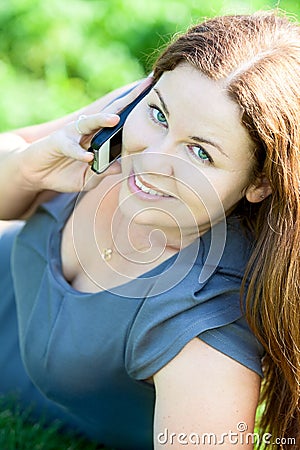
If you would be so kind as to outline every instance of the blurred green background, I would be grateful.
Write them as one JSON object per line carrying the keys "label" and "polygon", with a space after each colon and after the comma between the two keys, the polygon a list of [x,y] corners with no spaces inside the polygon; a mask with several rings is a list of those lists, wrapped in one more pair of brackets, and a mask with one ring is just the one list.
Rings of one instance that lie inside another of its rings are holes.
{"label": "blurred green background", "polygon": [[258,9],[267,9],[279,7],[298,18],[300,17],[300,0],[273,1],[269,0],[227,0],[84,0],[0,0],[0,77],[1,87],[0,106],[1,116],[0,131],[12,128],[45,121],[66,114],[87,104],[114,88],[142,77],[149,72],[158,48],[162,48],[173,34],[183,31],[190,25],[206,17],[228,13],[252,12]]}

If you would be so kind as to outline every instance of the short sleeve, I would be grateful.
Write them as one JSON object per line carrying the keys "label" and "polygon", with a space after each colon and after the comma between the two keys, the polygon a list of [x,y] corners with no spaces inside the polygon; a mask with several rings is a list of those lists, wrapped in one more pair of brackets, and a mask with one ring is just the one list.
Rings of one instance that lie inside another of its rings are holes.
{"label": "short sleeve", "polygon": [[264,354],[264,350],[262,346],[251,331],[244,316],[233,322],[214,329],[208,330],[198,335],[198,337],[209,345],[255,372],[261,377],[263,377],[262,366],[261,360]]}
{"label": "short sleeve", "polygon": [[219,351],[262,376],[261,361],[263,354],[263,348],[250,329],[241,309],[240,300],[240,289],[244,271],[249,255],[247,242],[242,234],[233,227],[227,237],[227,243],[221,260],[214,272],[205,283],[199,283],[199,277],[208,249],[207,241],[202,240],[197,260],[187,275],[177,284],[172,288],[161,294],[144,299],[129,330],[125,354],[125,366],[128,373],[132,378],[139,380],[146,379],[152,376],[178,354],[188,342],[197,337]]}
{"label": "short sleeve", "polygon": [[[263,354],[262,348],[250,330],[240,308],[239,283],[229,277],[216,273],[200,290],[196,291],[192,295],[188,295],[187,279],[174,288],[176,292],[169,291],[158,297],[149,298],[145,300],[134,321],[128,336],[126,351],[126,368],[130,376],[139,380],[148,378],[164,366],[179,353],[186,344],[197,336],[208,344],[242,364],[261,375],[261,369],[260,360]],[[189,275],[189,282],[193,275]]]}

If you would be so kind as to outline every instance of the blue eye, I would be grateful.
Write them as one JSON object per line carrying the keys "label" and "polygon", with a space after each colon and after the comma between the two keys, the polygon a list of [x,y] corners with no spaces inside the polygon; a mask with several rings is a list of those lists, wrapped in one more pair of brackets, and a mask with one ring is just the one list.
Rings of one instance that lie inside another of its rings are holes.
{"label": "blue eye", "polygon": [[212,158],[210,156],[201,146],[197,146],[189,145],[188,147],[191,151],[193,155],[200,159],[201,161],[206,162],[212,162]]}
{"label": "blue eye", "polygon": [[160,111],[157,110],[157,112],[156,117],[159,122],[163,123],[164,122],[165,124],[166,120],[164,114]]}
{"label": "blue eye", "polygon": [[164,114],[157,106],[153,105],[148,105],[150,109],[150,118],[156,123],[158,123],[164,126],[167,126],[167,122],[166,118]]}

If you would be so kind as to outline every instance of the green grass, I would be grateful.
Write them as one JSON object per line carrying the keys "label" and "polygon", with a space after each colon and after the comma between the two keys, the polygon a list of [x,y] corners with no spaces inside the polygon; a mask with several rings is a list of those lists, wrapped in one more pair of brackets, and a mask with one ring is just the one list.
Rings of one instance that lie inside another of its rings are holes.
{"label": "green grass", "polygon": [[[42,420],[36,422],[32,420],[30,409],[22,411],[17,401],[12,397],[0,397],[0,450],[99,450],[113,450],[99,445],[70,432],[62,431],[62,425],[58,420],[49,425],[45,426]],[[258,417],[262,411],[262,406],[257,411]]]}
{"label": "green grass", "polygon": [[49,425],[45,426],[42,419],[39,423],[32,421],[30,409],[23,411],[19,407],[18,402],[11,398],[0,397],[0,449],[3,450],[96,450],[100,449],[105,450],[110,450],[72,433],[68,432],[62,431],[62,425],[58,420]]}

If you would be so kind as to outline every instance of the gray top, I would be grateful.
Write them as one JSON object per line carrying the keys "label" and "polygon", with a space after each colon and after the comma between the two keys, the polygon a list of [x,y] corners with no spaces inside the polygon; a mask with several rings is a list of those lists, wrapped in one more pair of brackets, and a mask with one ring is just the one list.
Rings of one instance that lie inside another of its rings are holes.
{"label": "gray top", "polygon": [[[103,444],[117,448],[147,450],[152,448],[153,413],[155,398],[154,388],[143,380],[151,376],[170,361],[189,341],[197,336],[205,342],[261,375],[262,348],[250,331],[241,313],[239,291],[244,269],[248,259],[251,245],[240,228],[237,219],[230,218],[227,223],[227,240],[221,260],[211,276],[204,282],[199,282],[199,276],[210,247],[211,232],[207,233],[194,243],[144,275],[110,291],[87,293],[77,291],[69,285],[62,275],[60,253],[61,231],[74,206],[76,195],[62,194],[42,206],[26,224],[16,238],[13,251],[12,270],[17,307],[19,334],[22,359],[29,376],[44,395],[80,419],[83,430]],[[191,257],[195,263],[190,267]]]}

